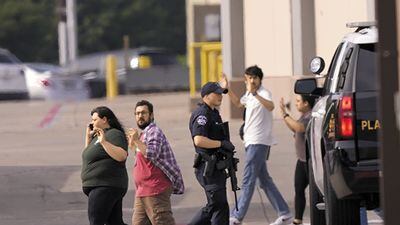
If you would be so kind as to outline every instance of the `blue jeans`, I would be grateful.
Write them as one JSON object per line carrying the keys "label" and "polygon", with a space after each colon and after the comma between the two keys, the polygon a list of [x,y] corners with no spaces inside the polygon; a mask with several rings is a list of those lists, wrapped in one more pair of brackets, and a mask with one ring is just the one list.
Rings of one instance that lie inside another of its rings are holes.
{"label": "blue jeans", "polygon": [[246,149],[246,158],[243,179],[241,190],[241,194],[238,200],[238,211],[234,208],[231,212],[231,217],[234,217],[241,221],[244,217],[249,207],[250,202],[253,195],[256,183],[257,177],[261,187],[264,191],[271,204],[279,216],[285,215],[290,213],[289,207],[277,188],[274,183],[268,172],[267,168],[266,157],[270,150],[270,146],[258,144],[253,145],[249,145]]}

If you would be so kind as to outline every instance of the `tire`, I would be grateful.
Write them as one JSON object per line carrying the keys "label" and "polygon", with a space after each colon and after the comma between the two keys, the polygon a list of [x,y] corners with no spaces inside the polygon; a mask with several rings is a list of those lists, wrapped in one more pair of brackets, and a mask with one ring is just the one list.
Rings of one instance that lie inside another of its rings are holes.
{"label": "tire", "polygon": [[324,192],[325,198],[325,209],[326,225],[351,225],[360,224],[360,201],[356,199],[338,199],[327,176],[327,171],[325,170],[324,184],[325,188]]}
{"label": "tire", "polygon": [[315,183],[312,167],[311,161],[308,162],[309,176],[309,189],[310,209],[310,221],[312,225],[326,225],[325,216],[325,212],[322,210],[320,210],[316,207],[317,203],[322,203],[323,201],[323,197],[320,193]]}
{"label": "tire", "polygon": [[[90,98],[101,98],[106,97],[107,93],[106,82],[102,80],[94,80],[88,82],[89,84],[89,88]],[[126,90],[126,85],[122,83],[119,83],[118,86],[118,95],[124,95],[127,93]]]}
{"label": "tire", "polygon": [[118,94],[121,95],[126,95],[127,93],[127,91],[126,84],[123,83],[119,83],[118,86]]}
{"label": "tire", "polygon": [[104,81],[98,80],[92,80],[88,82],[89,88],[90,98],[101,98],[106,96],[106,85]]}

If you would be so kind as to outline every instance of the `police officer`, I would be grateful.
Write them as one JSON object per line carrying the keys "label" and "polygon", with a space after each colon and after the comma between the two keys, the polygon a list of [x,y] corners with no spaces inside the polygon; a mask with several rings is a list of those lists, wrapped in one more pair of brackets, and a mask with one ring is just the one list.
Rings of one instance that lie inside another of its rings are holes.
{"label": "police officer", "polygon": [[192,114],[190,119],[189,126],[195,148],[196,154],[194,166],[196,178],[205,191],[207,199],[207,204],[195,216],[188,225],[229,225],[229,207],[226,194],[226,174],[225,170],[218,170],[215,165],[219,158],[217,151],[221,148],[228,151],[233,151],[234,147],[232,143],[225,139],[222,127],[222,120],[218,110],[215,108],[221,105],[222,98],[222,94],[226,94],[228,90],[223,88],[216,82],[208,82],[201,88],[201,95],[203,102],[199,106]]}

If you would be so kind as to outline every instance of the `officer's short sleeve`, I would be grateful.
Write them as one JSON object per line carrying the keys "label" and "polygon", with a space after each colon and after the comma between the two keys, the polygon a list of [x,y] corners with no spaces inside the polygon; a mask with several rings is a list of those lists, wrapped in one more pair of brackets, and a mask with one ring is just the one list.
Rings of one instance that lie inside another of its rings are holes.
{"label": "officer's short sleeve", "polygon": [[209,118],[207,117],[205,113],[200,113],[194,117],[192,124],[192,136],[203,136],[207,137],[210,124]]}

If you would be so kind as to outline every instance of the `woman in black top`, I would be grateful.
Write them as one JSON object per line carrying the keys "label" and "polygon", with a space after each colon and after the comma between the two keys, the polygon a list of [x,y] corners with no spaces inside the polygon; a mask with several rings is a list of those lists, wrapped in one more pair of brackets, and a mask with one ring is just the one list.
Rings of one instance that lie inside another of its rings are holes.
{"label": "woman in black top", "polygon": [[82,171],[81,175],[82,181],[83,191],[88,197],[88,214],[90,225],[124,225],[122,214],[122,200],[128,188],[128,177],[125,164],[128,154],[128,148],[125,133],[120,123],[112,111],[104,105],[91,110],[91,122],[86,129],[86,135],[85,148],[82,154]]}

